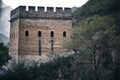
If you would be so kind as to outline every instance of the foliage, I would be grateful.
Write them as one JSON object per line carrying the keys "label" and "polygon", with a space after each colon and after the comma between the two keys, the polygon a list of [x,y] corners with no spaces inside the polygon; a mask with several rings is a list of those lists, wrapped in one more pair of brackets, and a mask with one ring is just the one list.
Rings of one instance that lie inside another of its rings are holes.
{"label": "foliage", "polygon": [[8,47],[6,46],[2,43],[0,43],[0,66],[5,65],[7,63],[10,58],[9,54],[8,53]]}
{"label": "foliage", "polygon": [[19,64],[12,68],[12,71],[10,68],[7,72],[6,75],[5,75],[0,79],[3,80],[14,80],[12,79],[17,80],[76,80],[78,79],[74,79],[74,70],[75,70],[74,66],[74,62],[73,57],[68,57],[70,58],[59,58],[56,60],[49,62],[45,63],[41,63],[39,66],[37,63],[35,63],[31,66],[26,66],[23,64]]}
{"label": "foliage", "polygon": [[[81,24],[79,27],[74,28],[73,32],[71,36],[70,41],[68,44],[68,48],[70,49],[74,49],[75,48],[78,52],[79,50],[79,53],[80,57],[78,57],[83,59],[81,60],[80,61],[84,60],[82,61],[86,62],[86,61],[88,62],[93,66],[92,69],[94,71],[94,75],[96,79],[97,80],[105,80],[109,78],[111,78],[107,76],[113,75],[112,70],[113,70],[112,66],[113,67],[112,49],[113,47],[111,41],[114,40],[114,33],[113,35],[114,31],[113,28],[114,24],[113,23],[114,21],[111,16],[101,16],[95,15],[95,16],[88,18],[82,23]],[[106,74],[103,74],[104,73]]]}
{"label": "foliage", "polygon": [[119,6],[120,0],[89,0],[86,4],[79,8],[74,12],[73,17],[75,19],[75,23],[73,24],[78,25],[76,24],[80,25],[79,24],[82,20],[90,17],[96,15],[104,16],[108,15],[112,15],[117,13],[120,14],[118,13],[120,10],[120,4]]}
{"label": "foliage", "polygon": [[[107,22],[106,25],[107,26],[109,27],[107,29],[107,27],[105,29],[107,33],[107,34],[102,33],[100,34],[105,36],[101,36],[100,39],[103,40],[104,44],[106,44],[106,46],[108,50],[106,51],[104,51],[110,53],[110,56],[112,56],[114,61],[113,68],[113,73],[114,77],[113,80],[119,80],[120,78],[118,77],[120,74],[118,71],[119,71],[120,65],[120,53],[119,55],[120,51],[120,24],[119,20],[120,22],[120,4],[119,6],[120,0],[89,0],[86,4],[76,10],[76,13],[75,11],[73,15],[74,21],[74,25],[78,27],[78,28],[74,30],[74,32],[72,36],[76,37],[76,38],[74,41],[76,40],[77,43],[73,45],[71,43],[72,47],[72,48],[77,47],[80,42],[79,37],[77,39],[77,37],[78,36],[82,37],[80,36],[82,30],[82,32],[83,33],[85,33],[82,29],[81,31],[81,25],[83,30],[83,26],[84,27],[82,24],[86,22],[87,23],[88,23],[87,19],[92,19],[90,18],[96,16],[94,15],[99,15],[101,17],[106,17],[110,16],[111,17],[107,20],[112,20],[112,22],[110,21],[111,22],[106,21],[104,22]],[[95,28],[99,28],[96,26],[99,26],[101,28],[106,26],[103,26],[105,25],[101,26],[95,24],[92,24],[94,27],[91,29],[91,28],[88,30],[92,31],[93,30],[93,31],[93,35],[95,31],[93,29]],[[83,51],[84,53],[89,52],[89,48],[88,50],[85,48],[82,48],[81,52]],[[84,41],[86,40],[83,40],[79,46],[83,47],[82,46],[82,43],[84,46]],[[100,21],[97,23],[103,23],[104,19],[102,22]],[[89,47],[88,43],[85,47]],[[92,25],[90,24],[87,24],[89,25],[85,25],[87,26]],[[83,38],[86,36],[83,34]],[[88,34],[90,38],[89,31],[88,33]],[[86,50],[86,52],[83,50],[84,49]],[[91,40],[93,39],[87,38]],[[70,41],[72,41],[71,38]],[[104,48],[101,49],[104,50]],[[108,60],[107,57],[106,60]],[[103,77],[105,75],[104,73]],[[105,53],[104,56],[106,55]],[[79,35],[78,34],[77,33],[79,33]],[[76,34],[78,35],[76,36]],[[106,68],[105,70],[107,70]],[[107,80],[109,80],[108,78]],[[102,48],[102,45],[101,46]]]}
{"label": "foliage", "polygon": [[[92,46],[92,43],[96,43],[94,42],[97,41],[105,36],[108,37],[112,37],[113,33],[112,32],[112,26],[114,26],[113,21],[113,19],[109,16],[102,17],[98,16],[95,16],[91,17],[87,19],[82,23],[81,24],[79,27],[75,27],[71,36],[70,40],[69,40],[70,42],[69,47],[74,48],[78,48],[83,46],[84,44],[84,47]],[[82,49],[81,52],[83,49],[82,47]]]}

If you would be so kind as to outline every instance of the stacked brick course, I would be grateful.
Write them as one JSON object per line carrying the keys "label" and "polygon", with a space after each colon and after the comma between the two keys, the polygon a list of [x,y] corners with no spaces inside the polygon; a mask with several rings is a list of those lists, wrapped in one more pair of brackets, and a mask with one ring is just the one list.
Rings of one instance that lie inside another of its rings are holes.
{"label": "stacked brick course", "polygon": [[28,11],[26,11],[26,6],[20,6],[12,11],[11,12],[11,17],[10,24],[11,22],[10,29],[10,47],[9,51],[10,55],[14,57],[15,61],[19,62],[20,60],[21,62],[21,55],[23,60],[28,59],[27,56],[32,57],[29,59],[34,60],[40,60],[37,58],[41,58],[41,56],[46,55],[46,56],[57,53],[61,53],[65,51],[65,49],[63,49],[63,44],[67,38],[69,38],[70,35],[72,30],[72,21],[71,8],[64,8],[64,10],[63,11],[62,7],[57,7],[55,13],[53,7],[47,7],[47,11],[45,13],[45,8],[43,7],[38,7],[36,11],[34,6],[30,6],[28,7]]}

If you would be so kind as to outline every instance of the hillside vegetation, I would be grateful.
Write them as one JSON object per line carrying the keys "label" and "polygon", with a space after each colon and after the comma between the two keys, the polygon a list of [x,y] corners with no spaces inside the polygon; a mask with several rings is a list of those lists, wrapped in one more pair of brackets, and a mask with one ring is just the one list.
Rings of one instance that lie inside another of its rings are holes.
{"label": "hillside vegetation", "polygon": [[78,22],[76,23],[77,25],[79,21],[80,22],[82,20],[95,15],[105,16],[108,15],[117,15],[115,16],[119,15],[120,11],[120,4],[119,6],[120,0],[89,0],[86,4],[76,10],[76,13],[75,11],[73,15],[74,19]]}
{"label": "hillside vegetation", "polygon": [[[93,69],[95,76],[96,80],[119,80],[120,70],[120,21],[120,4],[119,6],[120,0],[89,0],[87,3],[80,8],[79,7],[73,15],[74,17],[74,28],[73,33],[69,41],[68,49],[72,49],[74,48],[81,53],[86,55],[87,57],[89,54],[89,62],[90,60],[93,67]],[[86,60],[88,57],[87,58],[84,57]]]}
{"label": "hillside vegetation", "polygon": [[[120,46],[120,21],[119,23],[120,19],[120,4],[119,6],[120,0],[89,0],[86,4],[81,7],[77,9],[75,13],[73,13],[74,23],[74,27],[78,26],[77,27],[77,30],[75,27],[75,31],[74,29],[72,36],[76,37],[77,38],[73,40],[79,40],[77,39],[81,38],[81,32],[84,38],[86,36],[87,38],[91,36],[91,38],[96,37],[94,36],[99,37],[98,34],[99,35],[105,36],[104,35],[104,31],[106,36],[105,42],[110,42],[105,45],[109,44],[111,48],[108,50],[112,50],[118,57],[120,50],[119,52]],[[83,31],[87,29],[87,27],[89,32],[84,32],[86,31]],[[79,31],[78,30],[82,29],[84,30]],[[87,36],[83,34],[87,34],[89,36]],[[104,38],[102,37],[100,38],[98,39],[100,40],[102,38]],[[101,32],[102,32],[102,34],[98,33]],[[91,40],[93,39],[88,39]],[[117,59],[116,61],[118,61]],[[79,28],[81,29],[78,29]],[[71,38],[72,40],[72,37]]]}

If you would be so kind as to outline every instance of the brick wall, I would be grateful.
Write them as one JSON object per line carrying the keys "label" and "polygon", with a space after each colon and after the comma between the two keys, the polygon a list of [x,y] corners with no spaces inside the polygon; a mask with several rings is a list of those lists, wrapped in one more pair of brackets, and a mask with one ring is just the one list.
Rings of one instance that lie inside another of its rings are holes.
{"label": "brick wall", "polygon": [[[38,11],[35,11],[35,7],[34,6],[30,6],[28,11],[26,11],[26,7],[25,6],[21,6],[11,11],[11,17],[10,24],[11,22],[10,29],[10,47],[9,52],[11,56],[17,56],[13,58],[17,61],[18,61],[20,57],[18,56],[22,56],[24,55],[27,59],[27,56],[40,56],[45,55],[47,56],[52,54],[61,53],[65,51],[66,49],[63,48],[63,44],[70,36],[72,29],[72,22],[71,9],[69,8],[65,8],[63,11],[61,7],[57,7],[56,10],[56,12],[53,11],[53,7],[47,7],[47,12],[44,11],[44,7],[38,7]],[[33,57],[33,60],[35,60],[35,57]],[[38,32],[40,32],[39,35],[38,37]],[[55,34],[54,35],[52,34],[51,33],[51,32]]]}

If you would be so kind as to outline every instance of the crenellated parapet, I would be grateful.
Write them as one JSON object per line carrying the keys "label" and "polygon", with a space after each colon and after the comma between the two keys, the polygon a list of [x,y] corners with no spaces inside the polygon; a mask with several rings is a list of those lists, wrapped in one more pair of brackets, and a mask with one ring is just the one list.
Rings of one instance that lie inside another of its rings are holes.
{"label": "crenellated parapet", "polygon": [[62,7],[56,7],[54,12],[54,7],[47,7],[47,9],[45,12],[45,7],[37,7],[37,11],[35,10],[35,6],[28,6],[28,11],[26,10],[26,6],[20,6],[15,9],[11,11],[11,21],[13,21],[18,18],[31,18],[46,19],[72,19],[71,10],[71,8],[64,8],[64,11]]}

